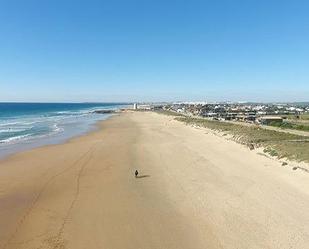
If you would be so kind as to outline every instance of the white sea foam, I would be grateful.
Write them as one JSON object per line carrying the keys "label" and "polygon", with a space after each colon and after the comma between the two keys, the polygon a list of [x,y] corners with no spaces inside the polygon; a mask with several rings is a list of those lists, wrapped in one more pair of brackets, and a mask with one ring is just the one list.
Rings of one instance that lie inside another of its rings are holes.
{"label": "white sea foam", "polygon": [[56,133],[63,132],[64,130],[65,129],[57,126],[59,125],[55,124],[53,126],[53,131]]}
{"label": "white sea foam", "polygon": [[79,135],[93,128],[96,121],[103,119],[110,115],[104,115],[93,113],[93,111],[102,109],[113,109],[118,107],[114,105],[112,106],[104,106],[92,107],[85,109],[75,109],[69,110],[63,109],[64,110],[44,111],[43,107],[42,111],[28,112],[23,113],[19,112],[14,115],[14,112],[10,112],[5,116],[6,113],[0,113],[0,157],[8,155],[26,149],[33,148],[47,144],[59,143],[77,135]]}
{"label": "white sea foam", "polygon": [[14,136],[6,139],[0,140],[0,144],[4,144],[16,142],[21,140],[25,140],[27,138],[31,136],[31,134],[28,134],[24,135]]}
{"label": "white sea foam", "polygon": [[10,133],[21,132],[25,131],[29,129],[31,129],[31,127],[29,128],[12,128],[0,129],[0,133]]}

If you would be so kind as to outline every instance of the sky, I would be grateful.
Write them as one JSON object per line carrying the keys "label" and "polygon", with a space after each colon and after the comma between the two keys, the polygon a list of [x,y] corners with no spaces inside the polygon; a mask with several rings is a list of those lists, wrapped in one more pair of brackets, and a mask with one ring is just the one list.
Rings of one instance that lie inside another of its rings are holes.
{"label": "sky", "polygon": [[298,101],[309,101],[309,1],[289,0],[205,0],[201,1],[141,0],[84,1],[80,0],[0,0],[0,101],[47,102],[107,102],[130,101],[263,101],[267,102]]}

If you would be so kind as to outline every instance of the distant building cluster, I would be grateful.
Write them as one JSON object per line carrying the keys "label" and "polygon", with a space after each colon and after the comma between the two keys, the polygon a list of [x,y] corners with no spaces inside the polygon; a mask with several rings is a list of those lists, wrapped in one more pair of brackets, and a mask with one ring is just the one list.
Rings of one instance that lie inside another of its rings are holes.
{"label": "distant building cluster", "polygon": [[274,121],[278,122],[282,122],[286,115],[295,115],[297,119],[297,117],[303,114],[309,114],[309,104],[290,104],[269,104],[247,103],[210,103],[212,104],[204,103],[176,103],[172,104],[169,104],[162,106],[163,109],[183,114],[182,115],[203,117],[215,120],[224,120],[245,122],[267,124]]}

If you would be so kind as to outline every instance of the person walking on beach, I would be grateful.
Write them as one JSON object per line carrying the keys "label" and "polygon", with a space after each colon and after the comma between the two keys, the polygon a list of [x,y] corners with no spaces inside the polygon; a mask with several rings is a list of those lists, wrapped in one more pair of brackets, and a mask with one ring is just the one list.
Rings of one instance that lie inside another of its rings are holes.
{"label": "person walking on beach", "polygon": [[136,170],[135,172],[135,176],[137,179],[138,174],[138,170]]}

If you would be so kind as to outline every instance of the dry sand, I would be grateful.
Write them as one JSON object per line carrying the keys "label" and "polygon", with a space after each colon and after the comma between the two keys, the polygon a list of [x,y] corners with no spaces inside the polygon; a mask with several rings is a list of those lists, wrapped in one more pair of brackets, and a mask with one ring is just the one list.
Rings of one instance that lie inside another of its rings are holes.
{"label": "dry sand", "polygon": [[[309,175],[299,170],[295,171],[288,167],[281,167],[278,162],[262,156],[240,145],[209,133],[204,129],[196,129],[175,121],[171,117],[150,113],[126,113],[112,118],[100,124],[100,130],[72,140],[65,144],[49,146],[18,154],[5,160],[0,163],[0,249],[14,248],[29,249],[49,248],[88,249],[180,249],[233,248],[237,249],[272,248],[309,248]],[[133,175],[136,168],[140,171],[141,178],[135,179]]]}

